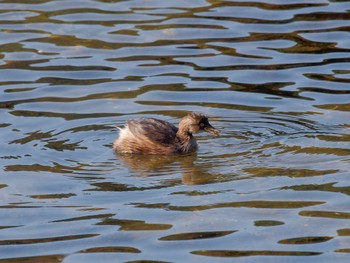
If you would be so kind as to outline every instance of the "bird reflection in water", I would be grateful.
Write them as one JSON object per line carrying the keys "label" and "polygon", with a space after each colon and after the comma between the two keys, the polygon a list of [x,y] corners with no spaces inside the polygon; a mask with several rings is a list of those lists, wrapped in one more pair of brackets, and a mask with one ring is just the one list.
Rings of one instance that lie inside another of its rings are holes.
{"label": "bird reflection in water", "polygon": [[209,183],[216,180],[216,175],[210,172],[211,167],[207,164],[198,162],[196,153],[185,155],[170,156],[152,155],[144,155],[122,154],[116,156],[133,174],[133,175],[145,177],[158,176],[164,176],[178,172],[181,173],[181,180],[183,184],[192,185]]}

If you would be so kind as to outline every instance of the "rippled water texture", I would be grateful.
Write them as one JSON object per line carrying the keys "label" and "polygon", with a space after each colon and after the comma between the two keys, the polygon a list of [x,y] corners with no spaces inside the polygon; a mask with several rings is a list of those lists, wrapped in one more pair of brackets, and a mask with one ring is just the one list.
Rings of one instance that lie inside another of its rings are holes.
{"label": "rippled water texture", "polygon": [[[350,2],[338,0],[255,0],[251,1],[181,0],[126,0],[1,0],[0,5],[0,166],[0,262],[270,262],[349,262],[350,254],[350,28]],[[115,156],[111,146],[118,133],[116,126],[122,126],[128,119],[142,116],[159,118],[177,124],[181,117],[193,110],[209,115],[211,123],[223,131],[219,137],[200,133],[197,137],[200,147],[197,154],[186,156]]]}

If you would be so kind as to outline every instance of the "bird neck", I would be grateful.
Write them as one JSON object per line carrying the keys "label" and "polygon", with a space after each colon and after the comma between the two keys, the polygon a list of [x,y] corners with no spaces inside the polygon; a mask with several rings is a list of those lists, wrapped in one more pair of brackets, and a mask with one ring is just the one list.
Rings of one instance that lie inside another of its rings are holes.
{"label": "bird neck", "polygon": [[176,132],[176,137],[181,141],[185,142],[191,140],[193,137],[192,133],[191,133],[184,129],[178,129],[177,134]]}
{"label": "bird neck", "polygon": [[196,141],[191,133],[188,132],[183,130],[179,130],[176,135],[176,139],[178,150],[181,153],[188,153],[193,152],[197,149],[197,145]]}

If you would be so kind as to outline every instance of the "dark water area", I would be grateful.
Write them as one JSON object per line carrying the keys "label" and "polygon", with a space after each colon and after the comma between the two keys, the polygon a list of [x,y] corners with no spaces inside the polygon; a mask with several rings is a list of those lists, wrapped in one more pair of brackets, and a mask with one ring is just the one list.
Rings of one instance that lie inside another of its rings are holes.
{"label": "dark water area", "polygon": [[[350,1],[318,0],[191,1],[45,0],[32,1],[16,0],[1,0],[0,8],[0,262],[258,262],[350,262]],[[142,116],[162,119],[177,124],[182,117],[192,111],[207,113],[212,124],[221,130],[220,136],[197,134],[199,149],[196,154],[184,156],[115,156],[111,144],[119,133],[115,126],[121,126],[129,119]]]}

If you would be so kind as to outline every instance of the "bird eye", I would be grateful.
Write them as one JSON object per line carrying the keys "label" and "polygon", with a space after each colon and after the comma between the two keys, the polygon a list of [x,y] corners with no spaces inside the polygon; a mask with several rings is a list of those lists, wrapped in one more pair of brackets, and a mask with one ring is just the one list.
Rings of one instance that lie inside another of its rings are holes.
{"label": "bird eye", "polygon": [[204,127],[205,126],[204,123],[200,123],[200,127]]}

